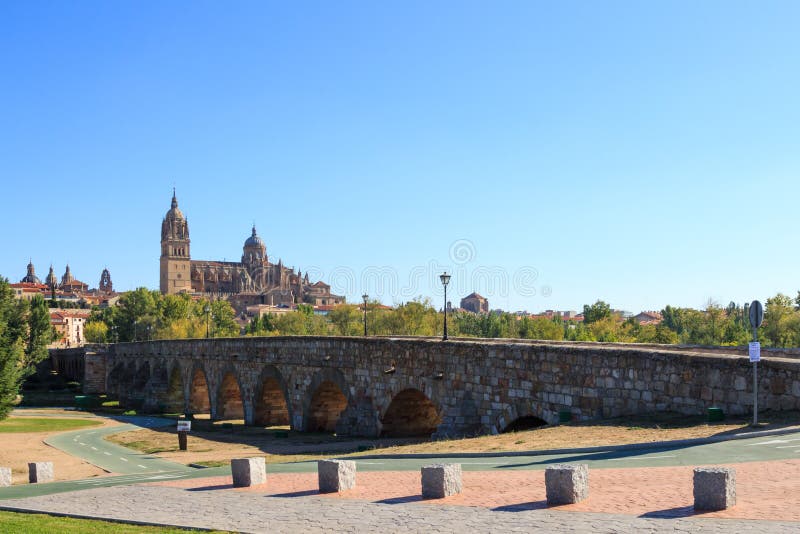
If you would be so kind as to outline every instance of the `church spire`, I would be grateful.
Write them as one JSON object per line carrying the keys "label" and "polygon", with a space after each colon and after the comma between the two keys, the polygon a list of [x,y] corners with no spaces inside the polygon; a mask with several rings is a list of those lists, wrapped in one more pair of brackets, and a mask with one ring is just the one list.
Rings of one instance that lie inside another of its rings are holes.
{"label": "church spire", "polygon": [[176,190],[174,186],[173,188],[173,195],[171,203],[171,206],[173,209],[178,207],[178,204],[176,196]]}

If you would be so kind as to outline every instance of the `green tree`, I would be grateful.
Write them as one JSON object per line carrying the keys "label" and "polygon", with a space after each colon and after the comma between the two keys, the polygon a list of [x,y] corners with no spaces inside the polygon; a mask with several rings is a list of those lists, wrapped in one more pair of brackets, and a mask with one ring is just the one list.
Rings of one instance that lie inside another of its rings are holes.
{"label": "green tree", "polygon": [[108,331],[109,329],[105,322],[99,321],[87,321],[84,328],[84,336],[87,342],[94,343],[103,343],[107,341]]}
{"label": "green tree", "polygon": [[597,300],[593,305],[584,305],[583,309],[584,321],[586,325],[611,317],[612,314],[610,305],[602,300]]}
{"label": "green tree", "polygon": [[49,314],[46,303],[39,295],[29,302],[15,299],[6,278],[0,278],[0,419],[6,418],[12,407],[24,379],[34,372],[37,364],[47,357],[47,346],[54,338],[54,332],[49,320]]}
{"label": "green tree", "polygon": [[332,324],[339,335],[346,336],[357,335],[363,332],[363,320],[360,309],[354,305],[346,304],[342,304],[335,307],[329,313],[327,317]]}

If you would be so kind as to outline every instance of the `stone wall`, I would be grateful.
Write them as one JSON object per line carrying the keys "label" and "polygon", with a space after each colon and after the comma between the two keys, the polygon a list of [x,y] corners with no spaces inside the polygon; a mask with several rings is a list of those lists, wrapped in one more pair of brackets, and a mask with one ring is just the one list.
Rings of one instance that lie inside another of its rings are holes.
{"label": "stone wall", "polygon": [[[108,390],[119,392],[122,401],[153,407],[164,403],[164,398],[182,398],[188,414],[206,401],[213,419],[239,410],[247,423],[262,422],[265,413],[277,413],[297,431],[333,427],[341,435],[379,436],[384,430],[402,435],[438,423],[436,436],[499,433],[517,418],[532,415],[554,424],[561,411],[569,411],[576,420],[670,411],[685,414],[703,414],[709,406],[720,406],[726,413],[741,414],[752,411],[752,366],[745,355],[637,345],[530,342],[517,340],[451,340],[393,338],[275,337],[142,342],[113,345],[108,353]],[[800,360],[768,356],[759,366],[760,410],[800,409]],[[165,376],[180,376],[165,387]],[[199,385],[205,381],[208,393]]]}

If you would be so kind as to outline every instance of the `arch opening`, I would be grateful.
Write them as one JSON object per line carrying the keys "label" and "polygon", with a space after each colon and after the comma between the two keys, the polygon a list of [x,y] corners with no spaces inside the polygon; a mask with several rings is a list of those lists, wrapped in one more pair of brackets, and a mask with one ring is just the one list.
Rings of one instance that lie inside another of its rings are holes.
{"label": "arch opening", "polygon": [[269,377],[263,381],[261,394],[256,403],[255,424],[261,426],[284,426],[289,425],[289,414],[287,402],[281,385],[277,378]]}
{"label": "arch opening", "polygon": [[382,435],[388,437],[403,437],[424,436],[428,437],[435,432],[442,420],[436,407],[426,395],[417,389],[406,389],[394,396],[382,420]]}
{"label": "arch opening", "polygon": [[321,383],[312,396],[309,408],[306,430],[313,432],[334,432],[338,420],[341,414],[347,408],[347,399],[339,387],[334,382],[327,380]]}
{"label": "arch opening", "polygon": [[182,412],[184,407],[183,398],[183,385],[181,377],[180,368],[176,365],[173,369],[169,377],[167,385],[167,390],[165,398],[165,409],[167,413],[177,413]]}
{"label": "arch opening", "polygon": [[189,409],[191,414],[210,414],[210,398],[208,385],[205,374],[201,369],[196,369],[193,375],[189,395]]}
{"label": "arch opening", "polygon": [[501,433],[516,432],[530,430],[542,427],[548,424],[545,420],[533,415],[527,415],[517,418],[512,421],[501,430]]}
{"label": "arch opening", "polygon": [[224,420],[239,419],[244,419],[244,410],[242,397],[239,385],[235,376],[231,371],[225,374],[220,386],[218,398],[218,419]]}

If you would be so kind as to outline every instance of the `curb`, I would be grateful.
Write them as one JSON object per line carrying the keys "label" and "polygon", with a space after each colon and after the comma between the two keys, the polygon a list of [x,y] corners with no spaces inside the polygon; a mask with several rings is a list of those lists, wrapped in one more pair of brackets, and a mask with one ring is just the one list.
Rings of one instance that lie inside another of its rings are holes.
{"label": "curb", "polygon": [[655,442],[575,448],[521,451],[460,453],[438,453],[380,454],[340,457],[348,459],[425,459],[448,458],[483,458],[506,457],[541,456],[555,455],[621,451],[676,448],[754,438],[774,436],[800,432],[800,425],[787,428],[777,429],[735,434],[727,436],[714,436],[703,438],[696,438]]}

